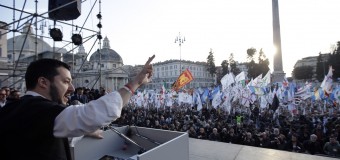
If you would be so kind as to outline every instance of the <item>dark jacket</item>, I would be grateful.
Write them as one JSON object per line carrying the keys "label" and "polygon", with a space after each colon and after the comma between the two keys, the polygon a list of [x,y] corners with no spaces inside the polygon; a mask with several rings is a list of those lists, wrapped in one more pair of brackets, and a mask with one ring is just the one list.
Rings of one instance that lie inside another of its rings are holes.
{"label": "dark jacket", "polygon": [[8,160],[15,159],[56,160],[62,160],[71,159],[69,147],[67,138],[60,138],[54,137],[53,132],[55,118],[62,112],[65,107],[41,97],[23,96],[19,101],[13,102],[6,105],[0,111],[0,159],[4,159]]}

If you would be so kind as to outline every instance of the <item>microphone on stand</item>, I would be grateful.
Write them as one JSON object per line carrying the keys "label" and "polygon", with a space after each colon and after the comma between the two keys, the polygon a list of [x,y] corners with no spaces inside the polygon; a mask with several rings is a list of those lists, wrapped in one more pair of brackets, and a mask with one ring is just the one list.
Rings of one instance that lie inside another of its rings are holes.
{"label": "microphone on stand", "polygon": [[112,126],[108,126],[109,129],[116,133],[125,140],[135,145],[141,149],[138,151],[138,154],[142,154],[142,153],[146,152],[146,149],[141,146],[134,141],[123,134],[119,131],[113,127]]}
{"label": "microphone on stand", "polygon": [[163,144],[161,143],[156,141],[148,137],[144,136],[140,134],[137,128],[137,126],[134,126],[137,133],[135,135],[139,137],[147,140],[157,145]]}

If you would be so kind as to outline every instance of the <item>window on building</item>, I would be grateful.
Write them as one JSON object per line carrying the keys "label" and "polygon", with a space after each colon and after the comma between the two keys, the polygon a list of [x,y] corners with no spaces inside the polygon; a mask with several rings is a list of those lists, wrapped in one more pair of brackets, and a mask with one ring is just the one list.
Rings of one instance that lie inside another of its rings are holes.
{"label": "window on building", "polygon": [[174,68],[177,69],[177,65],[174,65]]}
{"label": "window on building", "polygon": [[164,67],[161,67],[161,70],[164,71]]}
{"label": "window on building", "polygon": [[168,70],[168,66],[167,67],[166,65],[165,70]]}

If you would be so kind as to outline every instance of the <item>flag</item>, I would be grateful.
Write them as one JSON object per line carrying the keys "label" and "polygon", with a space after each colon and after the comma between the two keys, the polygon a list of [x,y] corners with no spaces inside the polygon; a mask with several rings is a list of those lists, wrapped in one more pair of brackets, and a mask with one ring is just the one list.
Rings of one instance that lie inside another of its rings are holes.
{"label": "flag", "polygon": [[221,82],[223,89],[224,90],[233,83],[235,82],[234,77],[235,76],[231,73],[229,73],[225,75],[221,80]]}
{"label": "flag", "polygon": [[285,76],[282,83],[282,87],[285,88],[289,86],[289,83],[286,77]]}
{"label": "flag", "polygon": [[229,114],[231,110],[231,105],[229,99],[228,99],[224,101],[222,105],[223,109],[224,108]]}
{"label": "flag", "polygon": [[193,80],[193,77],[191,73],[187,68],[185,71],[183,71],[176,81],[173,83],[172,88],[172,89],[177,91],[178,90]]}
{"label": "flag", "polygon": [[266,108],[268,103],[265,97],[263,96],[261,96],[260,107],[262,108]]}
{"label": "flag", "polygon": [[320,87],[322,88],[326,95],[330,95],[328,94],[332,93],[332,83],[333,79],[332,81],[333,71],[332,66],[329,67],[329,71],[328,73],[325,77]]}
{"label": "flag", "polygon": [[197,90],[193,92],[193,102],[196,106],[197,104],[197,109],[198,111],[202,109],[202,100],[201,102],[200,94],[198,90]]}
{"label": "flag", "polygon": [[166,90],[164,84],[161,86],[161,89],[159,99],[161,104],[164,104],[165,102],[165,94]]}
{"label": "flag", "polygon": [[206,88],[200,98],[202,102],[202,103],[206,103],[206,101],[208,98],[209,93],[209,89],[207,88]]}
{"label": "flag", "polygon": [[259,87],[261,85],[262,81],[262,73],[254,79],[253,82],[252,86],[255,86]]}
{"label": "flag", "polygon": [[212,91],[210,100],[211,99],[213,99],[214,98],[216,94],[220,92],[219,86],[216,86]]}
{"label": "flag", "polygon": [[219,90],[217,94],[214,95],[216,96],[214,96],[212,101],[212,105],[214,108],[218,108],[216,107],[220,105],[222,101],[221,96],[222,94]]}
{"label": "flag", "polygon": [[339,104],[340,102],[340,87],[338,87],[334,90],[336,91],[332,91],[334,92],[332,93],[336,102]]}
{"label": "flag", "polygon": [[267,92],[264,90],[264,88],[253,86],[248,86],[248,87],[252,94],[253,93],[257,95],[263,95]]}
{"label": "flag", "polygon": [[270,85],[271,75],[270,70],[269,70],[266,75],[262,78],[261,83],[261,87],[266,87],[269,83]]}
{"label": "flag", "polygon": [[241,81],[242,82],[244,82],[246,78],[245,75],[244,71],[243,70],[242,72],[238,74],[235,78],[235,82],[238,83]]}

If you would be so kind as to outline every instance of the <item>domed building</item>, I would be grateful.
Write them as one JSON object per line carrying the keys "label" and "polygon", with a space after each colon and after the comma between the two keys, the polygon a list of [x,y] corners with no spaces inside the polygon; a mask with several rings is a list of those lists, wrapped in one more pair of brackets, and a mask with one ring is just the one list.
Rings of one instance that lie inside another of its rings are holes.
{"label": "domed building", "polygon": [[[20,35],[17,35],[6,40],[6,48],[7,52],[3,55],[6,55],[6,60],[5,58],[6,65],[0,67],[6,69],[8,73],[6,77],[0,77],[2,87],[3,86],[7,86],[21,90],[25,90],[24,75],[28,64],[36,59],[36,55],[38,59],[45,58],[52,58],[60,60],[62,56],[62,52],[58,51],[53,53],[53,48],[46,42],[42,38],[36,37],[33,31],[32,24],[26,23],[23,28]],[[13,72],[18,76],[12,77]],[[15,67],[15,72],[13,71]]]}
{"label": "domed building", "polygon": [[[28,64],[36,59],[36,54],[38,59],[45,58],[51,58],[61,60],[65,62],[71,66],[71,73],[73,77],[73,83],[75,87],[85,87],[97,89],[102,87],[108,91],[116,90],[120,88],[128,82],[128,72],[122,67],[124,66],[122,58],[117,52],[110,48],[110,42],[106,36],[103,40],[103,45],[102,49],[96,51],[90,56],[88,62],[88,53],[85,52],[84,46],[80,45],[76,54],[70,53],[64,48],[57,48],[53,49],[50,45],[41,38],[36,37],[31,26],[29,24],[25,24],[20,35],[11,38],[6,40],[7,54],[3,59],[4,63],[7,64],[7,68],[13,68],[13,60],[15,60],[15,65],[18,66],[15,73],[23,76]],[[7,78],[12,71],[12,69],[7,69],[8,73],[6,73],[7,76],[0,77],[0,80],[6,79],[2,85],[10,86],[15,83],[14,88],[24,88],[24,77]],[[19,79],[20,83],[16,83]]]}
{"label": "domed building", "polygon": [[117,52],[110,48],[110,42],[106,36],[103,41],[103,45],[102,49],[96,51],[90,56],[89,61],[83,60],[86,54],[84,48],[80,46],[78,52],[75,57],[79,57],[75,61],[76,63],[73,82],[74,82],[75,87],[85,87],[98,89],[98,88],[102,87],[108,91],[116,90],[120,88],[128,82],[128,72],[122,67],[124,66],[123,61],[121,57]]}
{"label": "domed building", "polygon": [[[34,34],[32,33],[33,29],[31,28],[29,24],[25,24],[25,25],[20,35],[10,38],[7,41],[7,47],[9,62],[13,62],[13,52],[14,54],[15,52],[14,57],[17,62],[19,55],[20,55],[20,59],[26,58],[31,56],[35,56],[36,53],[40,54],[38,53],[48,52],[52,50],[51,46],[43,40],[39,38],[36,38]],[[26,33],[27,35],[28,33],[27,38],[26,37]],[[37,45],[36,47],[36,43],[37,41]],[[21,52],[21,56],[20,53],[20,51]]]}

